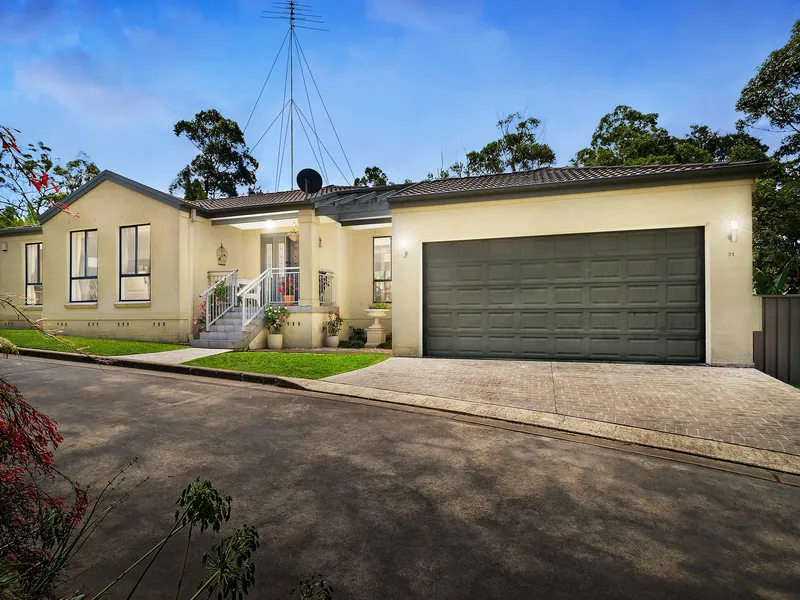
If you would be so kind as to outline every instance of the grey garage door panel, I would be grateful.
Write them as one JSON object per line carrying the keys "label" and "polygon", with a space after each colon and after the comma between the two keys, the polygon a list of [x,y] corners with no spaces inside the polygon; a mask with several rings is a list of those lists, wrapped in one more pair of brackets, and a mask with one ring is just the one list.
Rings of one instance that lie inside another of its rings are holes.
{"label": "grey garage door panel", "polygon": [[671,362],[701,362],[704,358],[704,269],[702,228],[673,229],[424,244],[424,321],[425,355],[434,356],[561,358]]}

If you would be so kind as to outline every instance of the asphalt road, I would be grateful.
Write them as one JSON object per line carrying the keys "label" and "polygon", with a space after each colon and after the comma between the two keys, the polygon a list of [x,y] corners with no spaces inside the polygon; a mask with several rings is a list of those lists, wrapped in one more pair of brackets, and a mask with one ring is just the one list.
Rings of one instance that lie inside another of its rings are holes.
{"label": "asphalt road", "polygon": [[[31,359],[0,360],[0,371],[23,390],[30,402],[58,420],[65,441],[57,457],[64,470],[82,481],[100,484],[135,455],[140,460],[131,478],[150,478],[87,545],[74,572],[89,568],[72,582],[69,589],[96,590],[156,542],[172,522],[173,504],[186,484],[197,476],[208,477],[234,499],[232,522],[255,524],[261,536],[253,598],[283,598],[301,576],[321,572],[332,582],[337,599],[594,598],[797,598],[800,581],[800,488],[648,456],[462,422],[451,419],[248,385]],[[142,590],[141,598],[172,598],[183,548],[181,540],[169,545]],[[216,537],[204,534],[190,552],[189,588],[202,578],[201,555]],[[125,586],[114,597],[125,597]]]}

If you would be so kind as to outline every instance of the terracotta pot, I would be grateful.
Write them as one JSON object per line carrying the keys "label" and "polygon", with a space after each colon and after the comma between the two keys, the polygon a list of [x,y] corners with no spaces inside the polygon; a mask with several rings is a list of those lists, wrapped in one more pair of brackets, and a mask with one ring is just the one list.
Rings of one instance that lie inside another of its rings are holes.
{"label": "terracotta pot", "polygon": [[267,345],[268,349],[278,350],[282,349],[283,342],[283,338],[282,334],[268,334],[267,339]]}
{"label": "terracotta pot", "polygon": [[294,295],[284,295],[284,306],[290,306],[294,305]]}
{"label": "terracotta pot", "polygon": [[325,340],[325,346],[332,348],[338,348],[340,340],[339,335],[328,335]]}

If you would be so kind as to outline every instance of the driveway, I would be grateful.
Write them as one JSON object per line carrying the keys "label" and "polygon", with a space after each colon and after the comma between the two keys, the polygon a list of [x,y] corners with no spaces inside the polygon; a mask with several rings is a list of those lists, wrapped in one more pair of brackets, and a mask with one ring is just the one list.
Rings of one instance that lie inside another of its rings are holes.
{"label": "driveway", "polygon": [[754,369],[695,366],[671,366],[632,364],[406,358],[392,358],[375,366],[327,378],[328,382],[540,411],[800,455],[800,391]]}
{"label": "driveway", "polygon": [[[172,523],[174,500],[189,480],[207,476],[234,498],[232,522],[254,524],[262,534],[252,599],[283,599],[301,576],[322,571],[333,584],[336,599],[595,598],[665,599],[670,598],[794,598],[800,574],[800,488],[633,453],[469,423],[461,420],[384,408],[338,398],[235,382],[27,358],[0,360],[0,372],[21,388],[31,402],[58,420],[65,440],[56,457],[66,473],[97,486],[135,455],[141,460],[128,479],[150,478],[110,519],[83,550],[79,577],[68,590],[96,590],[152,546]],[[168,545],[140,593],[141,598],[172,598],[183,551],[183,539]],[[200,559],[214,537],[205,533],[190,553],[187,592],[201,579]],[[129,583],[115,597],[124,599]]]}

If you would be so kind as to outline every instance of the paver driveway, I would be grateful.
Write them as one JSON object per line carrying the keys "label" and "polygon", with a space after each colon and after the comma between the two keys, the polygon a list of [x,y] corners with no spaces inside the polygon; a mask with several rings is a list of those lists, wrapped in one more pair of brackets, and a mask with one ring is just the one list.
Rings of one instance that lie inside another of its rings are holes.
{"label": "paver driveway", "polygon": [[327,378],[330,382],[542,411],[737,444],[800,455],[800,391],[754,369],[695,366],[672,366],[633,364],[392,358],[372,367]]}

